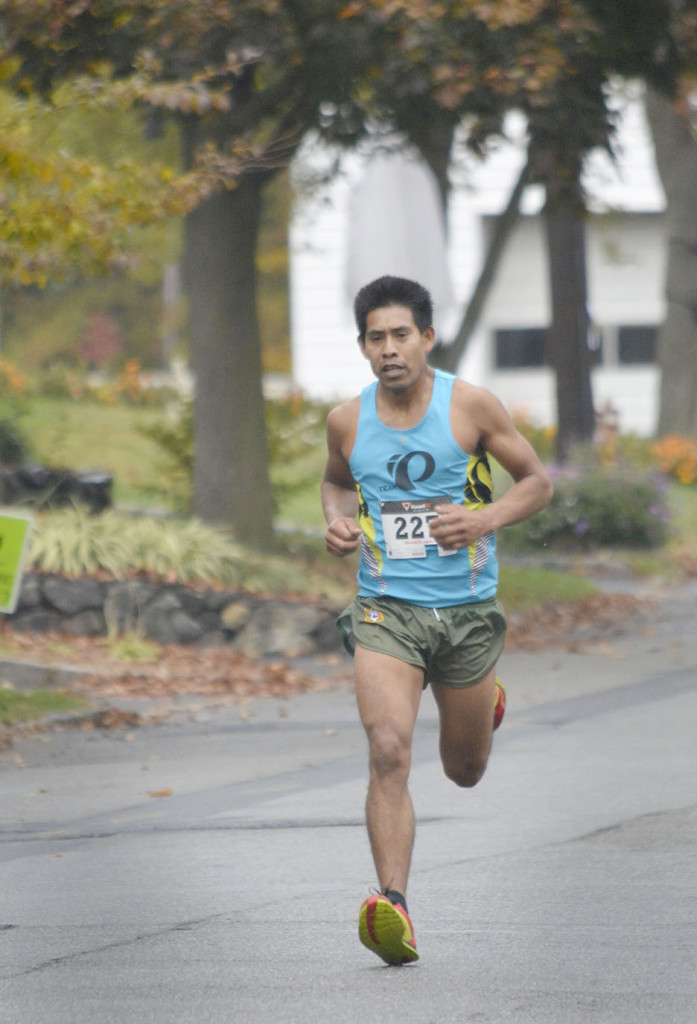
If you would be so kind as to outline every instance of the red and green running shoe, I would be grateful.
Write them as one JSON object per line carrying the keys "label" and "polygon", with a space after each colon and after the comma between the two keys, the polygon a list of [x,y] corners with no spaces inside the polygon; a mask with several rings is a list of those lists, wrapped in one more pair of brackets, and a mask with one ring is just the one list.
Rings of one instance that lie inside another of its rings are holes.
{"label": "red and green running shoe", "polygon": [[506,703],[506,691],[501,682],[497,678],[496,683],[496,697],[494,709],[494,719],[493,730],[495,731],[501,724],[505,713]]}
{"label": "red and green running shoe", "polygon": [[398,904],[394,904],[383,894],[373,894],[361,906],[359,917],[359,940],[386,963],[392,965],[401,965],[418,960],[412,924],[406,911]]}

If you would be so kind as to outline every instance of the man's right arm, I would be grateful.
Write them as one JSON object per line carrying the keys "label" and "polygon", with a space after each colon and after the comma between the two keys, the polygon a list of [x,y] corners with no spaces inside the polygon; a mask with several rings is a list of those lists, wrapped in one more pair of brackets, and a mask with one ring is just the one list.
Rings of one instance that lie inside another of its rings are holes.
{"label": "man's right arm", "polygon": [[358,547],[361,531],[355,520],[358,510],[358,499],[355,483],[344,454],[345,447],[349,434],[354,433],[349,408],[345,405],[333,410],[327,419],[327,440],[328,456],[321,485],[321,497],[324,514],[328,525],[325,537],[327,550],[338,557],[343,557],[353,552]]}

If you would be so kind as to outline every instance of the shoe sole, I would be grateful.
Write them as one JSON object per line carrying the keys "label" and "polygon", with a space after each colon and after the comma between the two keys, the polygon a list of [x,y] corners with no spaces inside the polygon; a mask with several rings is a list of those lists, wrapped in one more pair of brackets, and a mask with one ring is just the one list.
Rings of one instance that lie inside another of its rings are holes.
{"label": "shoe sole", "polygon": [[398,910],[386,899],[381,899],[370,905],[362,907],[359,917],[359,940],[386,963],[392,965],[400,965],[418,960],[417,950],[404,940],[405,920]]}

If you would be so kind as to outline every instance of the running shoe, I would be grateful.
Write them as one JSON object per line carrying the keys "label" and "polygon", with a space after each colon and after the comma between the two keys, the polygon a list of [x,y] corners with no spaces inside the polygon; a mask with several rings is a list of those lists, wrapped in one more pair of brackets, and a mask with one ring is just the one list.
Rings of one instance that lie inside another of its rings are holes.
{"label": "running shoe", "polygon": [[494,719],[493,730],[495,731],[501,724],[505,713],[506,703],[506,691],[501,682],[497,678],[496,683],[496,697],[494,709]]}
{"label": "running shoe", "polygon": [[359,939],[366,947],[375,953],[386,963],[392,965],[401,965],[418,960],[412,924],[406,911],[398,904],[394,904],[382,894],[373,894],[361,906],[359,917]]}

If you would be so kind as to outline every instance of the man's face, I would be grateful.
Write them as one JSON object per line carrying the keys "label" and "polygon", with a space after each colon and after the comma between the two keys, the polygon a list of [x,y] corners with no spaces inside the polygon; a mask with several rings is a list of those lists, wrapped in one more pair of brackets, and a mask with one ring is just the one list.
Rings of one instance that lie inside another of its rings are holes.
{"label": "man's face", "polygon": [[406,390],[416,382],[426,368],[426,358],[435,341],[433,328],[429,327],[422,334],[414,322],[412,312],[408,307],[393,305],[373,310],[367,315],[365,340],[358,339],[362,352],[368,360],[375,375],[385,389],[396,393]]}

